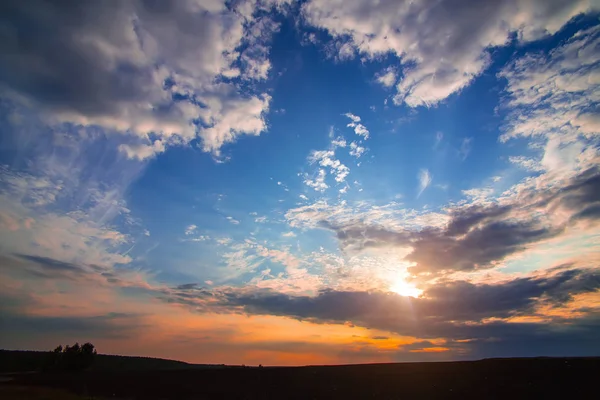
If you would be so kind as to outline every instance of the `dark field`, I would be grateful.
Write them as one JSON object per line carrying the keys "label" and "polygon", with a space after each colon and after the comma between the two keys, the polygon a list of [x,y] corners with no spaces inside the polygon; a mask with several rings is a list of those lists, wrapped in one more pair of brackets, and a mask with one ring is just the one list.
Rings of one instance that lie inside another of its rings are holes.
{"label": "dark field", "polygon": [[360,398],[406,399],[421,398],[512,398],[597,398],[600,379],[600,358],[539,358],[535,359],[493,359],[469,362],[385,364],[340,366],[281,368],[226,368],[188,369],[164,371],[122,371],[118,372],[96,371],[73,373],[35,373],[18,376],[15,380],[0,385],[37,387],[41,386],[64,389],[87,398],[154,399],[339,399]]}

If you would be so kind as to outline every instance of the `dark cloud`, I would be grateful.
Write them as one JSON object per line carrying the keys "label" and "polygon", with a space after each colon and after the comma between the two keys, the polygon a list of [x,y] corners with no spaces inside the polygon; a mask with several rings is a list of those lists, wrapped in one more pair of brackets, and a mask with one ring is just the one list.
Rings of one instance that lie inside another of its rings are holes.
{"label": "dark cloud", "polygon": [[117,112],[122,103],[143,99],[148,95],[147,91],[153,80],[152,71],[129,57],[117,57],[116,50],[112,62],[109,49],[129,49],[132,44],[124,28],[130,25],[133,10],[131,1],[122,1],[111,5],[101,2],[34,0],[26,4],[20,1],[3,1],[0,5],[0,55],[0,81],[12,89],[50,108],[62,111],[75,111],[84,115],[111,115]]}
{"label": "dark cloud", "polygon": [[524,250],[528,245],[557,236],[564,232],[566,225],[551,226],[540,218],[540,214],[551,215],[559,209],[565,210],[570,213],[572,222],[583,220],[594,221],[600,217],[600,169],[592,168],[574,177],[562,187],[553,187],[541,192],[530,190],[520,193],[510,204],[474,204],[455,207],[449,211],[450,222],[444,228],[426,228],[419,231],[399,230],[395,231],[379,226],[355,222],[337,225],[331,222],[321,221],[319,225],[335,232],[342,250],[360,251],[364,249],[391,246],[405,247],[410,246],[414,250],[405,258],[417,264],[409,269],[414,274],[434,272],[468,271],[490,268],[497,262],[512,254]]}
{"label": "dark cloud", "polygon": [[413,251],[406,259],[416,262],[418,265],[409,269],[414,273],[426,272],[433,269],[444,270],[473,270],[483,268],[489,268],[492,261],[498,261],[509,255],[524,249],[527,244],[553,237],[562,231],[541,226],[535,221],[517,221],[513,222],[497,221],[491,221],[471,230],[463,236],[454,236],[449,234],[448,230],[432,230],[419,233],[418,238],[413,244]]}
{"label": "dark cloud", "polygon": [[198,284],[196,283],[190,283],[186,284],[183,284],[176,287],[176,289],[181,290],[183,290],[194,289],[198,287]]}
{"label": "dark cloud", "polygon": [[[112,3],[103,1],[51,0],[7,0],[0,3],[0,96],[13,102],[33,108],[46,122],[67,122],[116,130],[129,135],[120,138],[120,149],[130,158],[144,159],[164,150],[166,145],[187,143],[199,134],[205,141],[204,150],[217,152],[221,145],[244,133],[257,134],[266,127],[262,114],[267,111],[270,98],[265,93],[257,97],[253,79],[265,78],[269,68],[267,42],[274,31],[268,23],[259,24],[250,16],[233,9],[238,4],[227,2],[162,2],[138,0],[125,0]],[[255,3],[243,8],[248,13],[256,12]],[[272,4],[265,4],[261,11],[270,11]],[[244,80],[244,85],[233,84],[240,80]]]}
{"label": "dark cloud", "polygon": [[401,346],[401,350],[404,351],[410,352],[411,351],[426,349],[426,348],[439,347],[439,345],[435,345],[435,344],[429,341],[419,341],[404,345]]}
{"label": "dark cloud", "polygon": [[[10,330],[5,332],[6,335],[68,335],[76,337],[81,337],[112,338],[120,338],[129,337],[132,331],[143,326],[140,322],[138,315],[118,313],[109,313],[104,315],[92,316],[79,316],[75,317],[30,315],[22,313],[10,313],[4,312],[0,314],[0,325],[6,327],[10,327]],[[3,333],[0,337],[4,337]]]}
{"label": "dark cloud", "polygon": [[600,272],[591,270],[566,270],[547,276],[520,278],[497,284],[474,284],[463,281],[441,283],[426,290],[421,298],[407,298],[394,293],[374,292],[344,292],[325,290],[314,297],[306,296],[295,296],[265,291],[249,293],[231,290],[218,295],[220,306],[240,309],[247,313],[285,316],[322,323],[350,323],[355,325],[392,331],[402,335],[430,338],[445,337],[459,339],[486,338],[503,333],[489,328],[484,321],[491,318],[501,319],[510,317],[535,314],[536,307],[540,305],[558,306],[570,300],[576,294],[594,292],[600,288]]}
{"label": "dark cloud", "polygon": [[47,257],[22,254],[15,254],[15,256],[20,259],[28,262],[23,266],[23,270],[32,275],[40,278],[49,279],[72,279],[72,280],[83,277],[87,273],[81,266],[71,263],[62,261]]}
{"label": "dark cloud", "polygon": [[78,273],[83,271],[81,267],[72,263],[65,262],[54,259],[53,258],[21,254],[16,254],[16,256],[22,259],[26,260],[31,261],[49,270],[58,271],[65,271]]}

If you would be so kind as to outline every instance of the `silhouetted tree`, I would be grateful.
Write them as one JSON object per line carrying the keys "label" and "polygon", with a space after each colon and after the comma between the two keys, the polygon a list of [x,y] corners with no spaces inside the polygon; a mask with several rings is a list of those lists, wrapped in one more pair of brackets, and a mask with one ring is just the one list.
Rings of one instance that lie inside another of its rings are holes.
{"label": "silhouetted tree", "polygon": [[53,350],[49,355],[42,368],[46,370],[57,370],[78,371],[83,370],[91,366],[97,353],[94,347],[94,345],[88,342],[81,346],[77,342],[73,346],[65,345],[64,348],[60,345]]}

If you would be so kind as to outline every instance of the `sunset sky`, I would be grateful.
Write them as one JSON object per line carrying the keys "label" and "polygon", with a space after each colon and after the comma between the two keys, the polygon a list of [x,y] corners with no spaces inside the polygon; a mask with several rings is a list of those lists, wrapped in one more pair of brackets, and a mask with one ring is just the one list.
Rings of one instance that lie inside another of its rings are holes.
{"label": "sunset sky", "polygon": [[269,0],[93,1],[7,0],[0,2],[0,348],[47,350],[64,343],[92,341],[101,353],[164,357],[199,363],[286,365],[474,359],[487,357],[600,355],[600,3],[595,0],[412,0]]}

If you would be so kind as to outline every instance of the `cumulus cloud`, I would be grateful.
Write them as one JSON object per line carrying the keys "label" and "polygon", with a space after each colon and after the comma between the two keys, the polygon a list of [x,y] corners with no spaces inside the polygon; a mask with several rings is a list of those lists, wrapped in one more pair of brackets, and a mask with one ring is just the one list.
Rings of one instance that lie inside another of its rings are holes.
{"label": "cumulus cloud", "polygon": [[343,182],[348,175],[350,170],[347,166],[341,163],[338,159],[334,158],[335,154],[333,150],[324,150],[322,151],[313,151],[310,155],[308,159],[310,163],[318,163],[322,167],[329,168],[330,173],[334,175],[335,181],[339,183]]}
{"label": "cumulus cloud", "polygon": [[441,1],[433,4],[423,1],[400,2],[393,0],[381,1],[374,4],[365,0],[312,0],[303,4],[302,9],[308,23],[328,31],[335,42],[342,42],[364,57],[375,58],[389,53],[396,54],[402,67],[402,75],[396,87],[397,93],[393,100],[397,104],[404,103],[411,107],[434,105],[467,86],[489,66],[488,48],[507,44],[515,32],[519,42],[528,42],[556,32],[574,16],[590,10],[594,5],[588,0],[566,2],[559,0],[533,2],[526,0],[506,0],[490,2],[470,1]]}
{"label": "cumulus cloud", "polygon": [[348,113],[344,115],[352,120],[351,121],[347,126],[353,128],[355,133],[360,136],[362,136],[365,140],[369,139],[370,134],[368,130],[364,125],[359,122],[361,122],[361,118],[351,113]]}
{"label": "cumulus cloud", "polygon": [[354,157],[359,158],[363,155],[366,150],[366,148],[359,145],[355,142],[352,142],[351,141],[349,154]]}
{"label": "cumulus cloud", "polygon": [[[269,110],[270,96],[252,90],[240,91],[234,80],[263,80],[271,66],[268,60],[268,42],[278,26],[265,16],[254,18],[254,10],[271,7],[275,2],[254,3],[245,1],[237,10],[218,1],[188,2],[159,5],[153,3],[133,0],[123,1],[115,6],[102,3],[83,3],[74,8],[72,4],[40,0],[26,6],[20,2],[12,1],[3,3],[1,24],[3,33],[0,75],[4,95],[40,109],[49,121],[70,122],[85,125],[97,125],[137,137],[140,142],[124,144],[121,148],[129,158],[146,159],[152,154],[164,151],[164,145],[186,143],[197,136],[201,137],[203,150],[219,155],[221,146],[244,134],[257,135],[267,127],[263,116]],[[26,30],[31,26],[37,26],[35,31]]]}
{"label": "cumulus cloud", "polygon": [[537,171],[545,171],[555,174],[573,174],[598,163],[599,127],[597,123],[600,98],[600,76],[595,68],[600,60],[595,50],[600,42],[600,28],[596,26],[577,33],[556,48],[549,52],[538,52],[525,54],[510,63],[499,73],[499,77],[506,79],[507,84],[506,91],[507,97],[503,105],[509,111],[500,140],[505,142],[515,138],[525,138],[538,148],[542,149],[541,154],[526,159],[521,156],[513,156],[510,161],[524,168]]}
{"label": "cumulus cloud", "polygon": [[304,184],[312,188],[318,192],[323,192],[330,187],[325,181],[326,175],[326,171],[323,169],[319,169],[316,176],[312,178],[305,174],[304,180]]}

